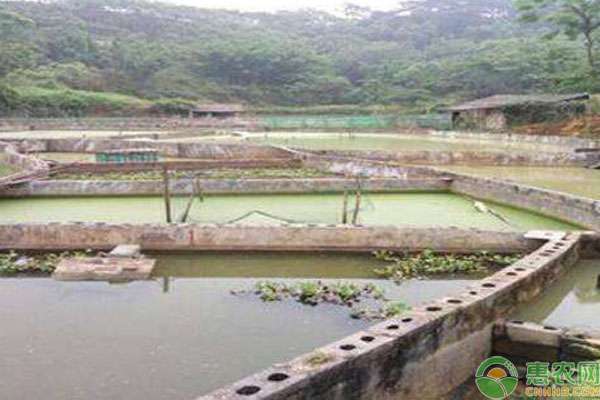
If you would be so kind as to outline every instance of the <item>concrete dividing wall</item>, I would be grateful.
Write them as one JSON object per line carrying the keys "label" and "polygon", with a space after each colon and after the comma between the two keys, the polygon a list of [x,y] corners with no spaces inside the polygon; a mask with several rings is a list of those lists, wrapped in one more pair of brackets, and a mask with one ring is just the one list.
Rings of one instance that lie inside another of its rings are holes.
{"label": "concrete dividing wall", "polygon": [[226,119],[204,118],[193,119],[185,117],[110,117],[108,118],[10,118],[0,119],[0,130],[8,131],[39,130],[127,130],[131,131],[140,130],[164,130],[210,128],[220,129],[231,128],[238,128],[251,129],[257,125],[257,121],[252,118],[232,118]]}
{"label": "concrete dividing wall", "polygon": [[21,154],[16,150],[14,146],[8,143],[0,142],[0,152],[3,156],[3,161],[12,166],[16,167],[19,171],[11,175],[0,178],[0,186],[11,182],[16,181],[28,175],[37,174],[45,175],[48,171],[48,164],[37,158]]}
{"label": "concrete dividing wall", "polygon": [[505,253],[526,252],[536,248],[543,242],[524,238],[523,234],[451,228],[427,228],[423,229],[384,227],[329,226],[319,225],[263,226],[174,224],[168,225],[149,225],[82,223],[58,224],[28,224],[0,225],[0,249],[43,249],[52,250],[75,249],[111,249],[120,244],[140,244],[143,250],[185,250],[240,251],[248,250],[265,251],[349,251],[360,252],[387,249],[402,251],[419,251],[427,249],[443,252],[471,252],[485,251]]}
{"label": "concrete dividing wall", "polygon": [[[408,313],[375,326],[286,363],[279,364],[199,399],[206,400],[251,399],[276,400],[297,400],[428,399],[435,400],[449,398],[454,388],[473,377],[473,372],[491,351],[493,322],[510,314],[520,303],[532,300],[573,266],[579,258],[579,235],[558,236],[520,261],[454,296],[420,306]],[[315,354],[326,361],[314,363]]]}
{"label": "concrete dividing wall", "polygon": [[[0,197],[39,197],[62,196],[123,196],[146,195],[163,195],[163,184],[161,180],[145,181],[101,181],[49,180],[47,181],[35,181],[0,191]],[[347,190],[355,190],[357,186],[356,179],[336,178],[313,178],[309,179],[203,179],[198,181],[205,194],[253,194],[266,193],[273,194],[302,193],[335,193]],[[449,191],[450,182],[435,178],[426,178],[405,180],[397,179],[373,178],[361,180],[361,189],[371,192],[428,191]],[[179,195],[192,193],[192,180],[173,180],[170,185],[172,194]]]}
{"label": "concrete dividing wall", "polygon": [[270,158],[282,158],[291,157],[287,151],[273,147],[247,144],[227,143],[181,143],[161,142],[150,140],[127,140],[105,139],[69,139],[22,139],[9,141],[21,152],[70,152],[93,153],[99,151],[134,148],[150,148],[159,150],[162,156],[186,158],[215,159],[247,159]]}
{"label": "concrete dividing wall", "polygon": [[500,180],[483,178],[464,174],[447,173],[447,176],[452,179],[451,190],[457,193],[464,194],[476,198],[505,204],[526,209],[574,223],[596,231],[600,230],[600,201],[585,198]]}
{"label": "concrete dividing wall", "polygon": [[100,174],[112,172],[117,172],[121,173],[145,171],[162,171],[164,167],[169,170],[186,171],[212,170],[227,169],[289,169],[300,168],[302,165],[300,160],[289,158],[278,159],[272,158],[236,159],[195,159],[191,160],[187,159],[174,161],[169,160],[165,161],[151,162],[144,163],[134,162],[122,164],[112,163],[93,163],[89,162],[61,163],[60,168],[60,173],[85,173]]}
{"label": "concrete dividing wall", "polygon": [[342,156],[332,155],[319,155],[291,150],[292,154],[302,159],[304,165],[309,168],[331,173],[363,177],[384,177],[404,179],[410,179],[422,177],[441,177],[445,176],[444,172],[438,171],[434,168],[413,166],[404,166],[400,164]]}
{"label": "concrete dividing wall", "polygon": [[571,362],[588,361],[594,361],[600,359],[600,331],[587,331],[580,329],[571,329],[537,324],[523,321],[500,321],[494,328],[493,344],[494,354],[504,356],[519,365],[524,365],[528,362],[548,362],[567,361]]}
{"label": "concrete dividing wall", "polygon": [[318,151],[312,153],[320,155],[357,158],[380,161],[389,161],[404,164],[445,165],[479,165],[500,166],[504,165],[519,166],[584,166],[596,160],[596,153],[581,153],[567,152],[561,153],[525,152],[455,151],[415,151],[397,152],[375,151]]}
{"label": "concrete dividing wall", "polygon": [[513,143],[546,144],[555,145],[563,147],[567,150],[573,150],[577,148],[600,148],[600,140],[583,138],[570,136],[542,135],[532,135],[516,133],[500,133],[456,131],[429,131],[421,134],[431,137],[437,137],[445,139],[457,139],[480,140],[484,140]]}

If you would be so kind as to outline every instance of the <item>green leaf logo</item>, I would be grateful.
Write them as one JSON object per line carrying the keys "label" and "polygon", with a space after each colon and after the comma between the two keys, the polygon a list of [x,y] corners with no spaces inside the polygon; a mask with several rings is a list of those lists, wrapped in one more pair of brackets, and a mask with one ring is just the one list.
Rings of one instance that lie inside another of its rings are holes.
{"label": "green leaf logo", "polygon": [[516,390],[518,383],[518,373],[516,368],[512,362],[503,357],[496,356],[487,359],[478,367],[475,378],[476,384],[480,392],[486,397],[492,400],[503,400],[509,397]]}

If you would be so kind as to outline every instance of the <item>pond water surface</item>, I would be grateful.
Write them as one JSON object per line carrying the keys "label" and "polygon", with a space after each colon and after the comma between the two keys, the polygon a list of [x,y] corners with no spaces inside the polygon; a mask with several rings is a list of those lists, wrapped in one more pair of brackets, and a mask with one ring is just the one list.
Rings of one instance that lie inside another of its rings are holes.
{"label": "pond water surface", "polygon": [[512,318],[545,324],[558,327],[574,327],[588,329],[600,329],[600,290],[596,287],[600,270],[600,260],[583,260],[566,275],[560,278],[558,282],[547,288],[538,300],[522,306]]}
{"label": "pond water surface", "polygon": [[368,327],[371,323],[350,319],[348,308],[323,305],[312,307],[290,302],[264,303],[252,295],[233,296],[231,290],[250,289],[260,279],[270,278],[289,283],[310,277],[332,282],[374,283],[383,288],[390,299],[403,301],[412,305],[457,292],[473,282],[464,278],[407,281],[401,285],[377,279],[371,270],[383,264],[370,256],[285,254],[203,255],[182,255],[160,256],[154,280],[127,284],[57,282],[47,278],[0,278],[0,322],[0,392],[3,398],[14,400],[44,399],[49,400],[189,400],[276,363],[285,361]]}
{"label": "pond water surface", "polygon": [[[536,229],[577,229],[573,225],[525,211],[509,207],[487,203],[488,207],[504,217],[508,223],[490,214],[477,211],[470,199],[455,194],[441,193],[393,193],[363,194],[358,221],[366,225],[429,226],[450,226],[513,231]],[[67,198],[33,198],[0,200],[0,223],[39,222],[70,222],[157,223],[164,222],[165,205],[161,197],[71,197]],[[286,222],[320,223],[333,224],[340,223],[343,205],[343,194],[297,194],[293,195],[239,195],[207,196],[203,203],[195,203],[190,214],[192,223],[224,223],[236,220],[254,211],[268,213],[271,217],[254,214],[238,222],[250,224],[280,224]],[[188,198],[173,198],[173,217],[183,213]],[[354,198],[350,197],[350,209],[354,209]]]}

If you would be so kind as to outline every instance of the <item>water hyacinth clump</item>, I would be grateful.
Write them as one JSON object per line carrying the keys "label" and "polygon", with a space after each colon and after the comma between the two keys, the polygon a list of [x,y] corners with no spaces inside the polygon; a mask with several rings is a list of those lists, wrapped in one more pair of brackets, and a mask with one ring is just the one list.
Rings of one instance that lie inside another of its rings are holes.
{"label": "water hyacinth clump", "polygon": [[381,277],[397,281],[401,281],[405,279],[426,277],[431,275],[452,274],[464,274],[483,273],[488,271],[493,268],[499,268],[509,266],[518,260],[522,256],[518,255],[506,255],[492,254],[485,252],[481,252],[476,254],[466,255],[437,254],[430,250],[426,250],[416,255],[406,254],[401,255],[387,251],[374,252],[374,256],[383,261],[390,262],[390,264],[382,268],[378,268],[374,272]]}
{"label": "water hyacinth clump", "polygon": [[0,254],[0,275],[31,274],[51,274],[63,258],[72,257],[82,257],[86,255],[86,253],[80,252],[74,252],[52,253],[31,256],[19,254],[13,251]]}
{"label": "water hyacinth clump", "polygon": [[[256,284],[252,293],[265,302],[273,302],[291,299],[305,305],[316,306],[320,304],[330,304],[352,308],[351,317],[358,319],[374,320],[393,317],[410,309],[406,304],[399,302],[391,302],[385,298],[384,290],[371,283],[363,285],[345,282],[333,283],[329,284],[319,281],[307,281],[291,284],[269,281],[261,281]],[[364,301],[369,301],[369,306],[357,306]],[[232,294],[246,294],[250,291],[236,291]]]}

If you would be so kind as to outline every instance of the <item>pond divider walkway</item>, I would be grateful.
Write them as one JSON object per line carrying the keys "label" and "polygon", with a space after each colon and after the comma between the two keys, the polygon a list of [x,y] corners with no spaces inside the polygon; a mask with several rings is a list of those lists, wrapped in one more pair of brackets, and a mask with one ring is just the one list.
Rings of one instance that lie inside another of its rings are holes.
{"label": "pond divider walkway", "polygon": [[93,281],[126,282],[137,280],[145,280],[149,279],[156,262],[156,260],[146,258],[141,255],[139,245],[119,245],[105,257],[74,257],[63,259],[58,265],[52,276],[55,280],[64,281]]}

